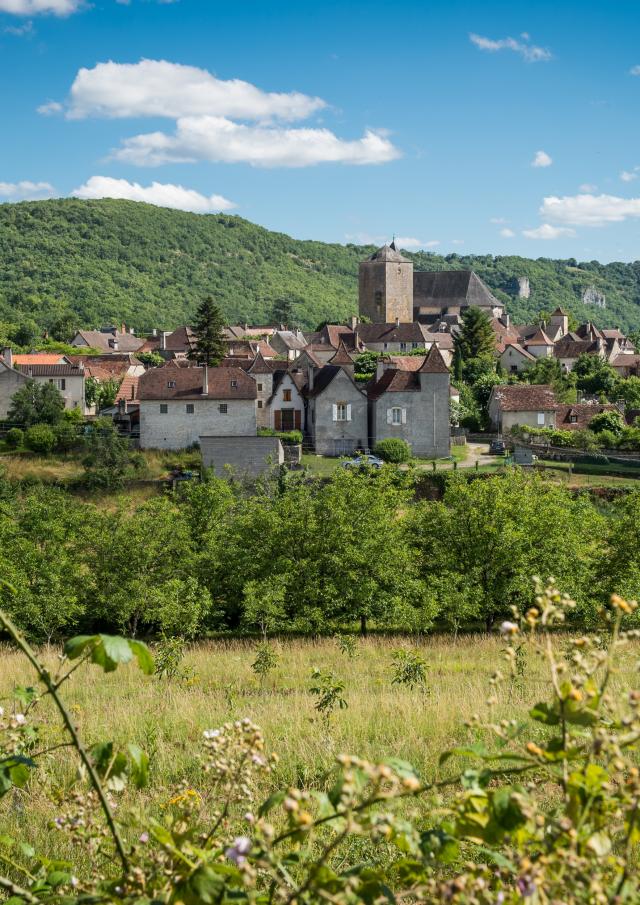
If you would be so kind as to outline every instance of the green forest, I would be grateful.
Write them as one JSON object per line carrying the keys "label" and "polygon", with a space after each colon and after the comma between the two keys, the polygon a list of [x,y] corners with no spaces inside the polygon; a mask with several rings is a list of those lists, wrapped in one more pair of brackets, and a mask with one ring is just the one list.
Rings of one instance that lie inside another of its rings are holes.
{"label": "green forest", "polygon": [[[93,329],[109,322],[123,322],[139,331],[170,329],[191,319],[201,298],[211,293],[230,322],[268,322],[278,300],[289,300],[299,326],[309,329],[324,321],[342,321],[357,310],[357,266],[373,247],[296,240],[227,214],[199,215],[127,201],[60,199],[0,205],[0,339],[12,339],[11,327],[27,322],[42,331],[60,323]],[[619,326],[627,330],[640,328],[640,262],[607,264],[510,256],[439,255],[422,252],[410,255],[417,269],[473,269],[491,287],[517,322],[528,322],[540,311],[561,305],[580,320],[591,319],[600,326]],[[606,310],[581,303],[582,291],[591,285],[606,294]],[[518,276],[530,279],[531,298],[516,298]]]}

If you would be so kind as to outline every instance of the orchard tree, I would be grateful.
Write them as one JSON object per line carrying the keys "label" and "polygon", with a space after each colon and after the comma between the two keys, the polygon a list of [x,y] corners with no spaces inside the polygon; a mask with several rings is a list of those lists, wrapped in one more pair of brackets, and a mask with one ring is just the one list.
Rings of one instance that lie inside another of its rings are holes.
{"label": "orchard tree", "polygon": [[199,306],[197,311],[193,329],[196,336],[196,345],[189,353],[189,357],[202,365],[213,367],[217,366],[226,354],[226,345],[224,339],[224,320],[221,310],[215,303],[212,297],[208,296]]}
{"label": "orchard tree", "polygon": [[28,380],[25,385],[14,393],[7,417],[8,421],[17,423],[27,428],[35,424],[45,424],[54,425],[58,423],[62,417],[65,406],[64,398],[53,383],[38,383],[34,380]]}

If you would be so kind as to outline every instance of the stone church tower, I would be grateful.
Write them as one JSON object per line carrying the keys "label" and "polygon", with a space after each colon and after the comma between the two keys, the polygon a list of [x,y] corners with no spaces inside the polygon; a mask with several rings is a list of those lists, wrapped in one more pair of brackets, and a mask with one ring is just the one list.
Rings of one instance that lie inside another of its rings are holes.
{"label": "stone church tower", "polygon": [[393,241],[390,245],[384,245],[359,265],[359,312],[361,317],[366,317],[373,323],[413,323],[413,263],[398,252]]}

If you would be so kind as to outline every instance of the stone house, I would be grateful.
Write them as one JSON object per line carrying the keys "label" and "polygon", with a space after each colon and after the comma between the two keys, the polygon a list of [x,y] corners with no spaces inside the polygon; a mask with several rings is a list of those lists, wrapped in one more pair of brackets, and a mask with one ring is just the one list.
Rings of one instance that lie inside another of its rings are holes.
{"label": "stone house", "polygon": [[306,340],[304,336],[300,331],[282,330],[276,330],[269,338],[269,345],[278,355],[285,356],[290,361],[295,360],[306,345]]}
{"label": "stone house", "polygon": [[415,349],[424,348],[432,335],[427,329],[417,322],[404,323],[400,322],[388,323],[360,324],[358,328],[358,336],[360,340],[369,351],[394,353],[399,354],[409,352]]}
{"label": "stone house", "polygon": [[513,342],[508,342],[499,357],[500,364],[505,373],[518,373],[526,370],[536,361],[535,356],[519,343]]}
{"label": "stone house", "polygon": [[303,391],[306,384],[306,375],[299,369],[286,370],[279,370],[274,373],[272,384],[272,393],[267,402],[267,409],[269,422],[268,426],[278,431],[305,430],[305,402]]}
{"label": "stone house", "polygon": [[84,415],[86,410],[85,399],[85,372],[84,365],[81,361],[79,364],[48,364],[18,365],[16,369],[27,379],[32,379],[37,383],[43,384],[47,383],[52,384],[58,389],[64,400],[66,409],[79,408]]}
{"label": "stone house", "polygon": [[256,382],[243,369],[230,367],[209,368],[205,367],[181,367],[172,362],[163,367],[149,370],[139,379],[138,394],[140,409],[140,448],[181,449],[197,443],[200,436],[255,436],[257,431],[256,406],[257,397]]}
{"label": "stone house", "polygon": [[496,385],[492,389],[488,405],[488,411],[492,428],[506,435],[514,425],[538,427],[555,427],[555,415],[557,406],[553,388],[549,385],[513,384],[515,385]]}
{"label": "stone house", "polygon": [[9,410],[11,406],[12,398],[16,391],[27,383],[28,378],[19,371],[12,367],[10,359],[7,361],[6,353],[0,360],[0,420],[6,420]]}
{"label": "stone house", "polygon": [[338,366],[326,365],[319,370],[309,369],[306,389],[307,407],[306,429],[317,454],[332,456],[350,455],[359,449],[368,448],[368,417],[366,397],[346,370]]}
{"label": "stone house", "polygon": [[145,344],[145,340],[136,336],[132,331],[127,331],[124,324],[120,330],[115,327],[105,327],[98,331],[81,330],[77,332],[71,341],[71,345],[80,348],[96,348],[104,354],[115,352],[133,352],[140,351]]}
{"label": "stone house", "polygon": [[387,367],[368,389],[371,446],[386,438],[398,438],[407,442],[416,456],[427,458],[437,458],[450,455],[450,377],[449,370],[437,346],[433,345],[426,356],[418,359],[419,367],[410,371]]}

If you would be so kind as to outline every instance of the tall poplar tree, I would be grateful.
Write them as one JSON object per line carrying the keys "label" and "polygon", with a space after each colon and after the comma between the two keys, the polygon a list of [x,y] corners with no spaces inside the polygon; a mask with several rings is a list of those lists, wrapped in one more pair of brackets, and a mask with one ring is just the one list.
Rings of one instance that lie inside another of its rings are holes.
{"label": "tall poplar tree", "polygon": [[226,352],[223,329],[225,325],[221,309],[215,303],[213,297],[209,296],[202,301],[198,308],[193,326],[193,331],[196,336],[196,345],[189,353],[189,357],[202,365],[206,365],[216,367],[225,356]]}

